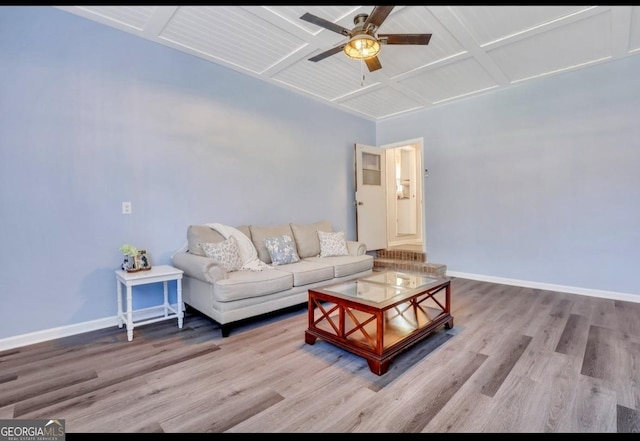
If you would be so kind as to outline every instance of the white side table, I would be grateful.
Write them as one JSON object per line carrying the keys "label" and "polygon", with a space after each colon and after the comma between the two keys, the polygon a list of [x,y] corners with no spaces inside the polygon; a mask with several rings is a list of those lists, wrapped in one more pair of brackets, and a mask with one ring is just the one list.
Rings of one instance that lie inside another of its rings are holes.
{"label": "white side table", "polygon": [[[182,283],[183,271],[168,265],[154,266],[149,270],[134,272],[128,272],[121,270],[116,270],[117,288],[118,327],[122,328],[125,323],[129,342],[133,340],[133,327],[168,319],[177,318],[179,328],[183,328],[184,306],[182,300]],[[163,282],[164,296],[164,304],[135,311],[139,315],[143,315],[147,318],[135,321],[132,306],[133,286],[154,283]],[[170,305],[168,297],[168,281],[176,280],[177,288],[177,305]],[[126,310],[123,312],[122,297],[122,285],[126,286]]]}

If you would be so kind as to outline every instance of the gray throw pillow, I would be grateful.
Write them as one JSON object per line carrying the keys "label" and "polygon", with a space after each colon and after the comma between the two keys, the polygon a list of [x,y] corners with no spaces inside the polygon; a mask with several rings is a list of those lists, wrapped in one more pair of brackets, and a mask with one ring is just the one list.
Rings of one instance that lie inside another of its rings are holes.
{"label": "gray throw pillow", "polygon": [[292,236],[285,234],[283,235],[266,238],[264,240],[265,245],[269,253],[273,265],[283,265],[301,261],[294,247]]}

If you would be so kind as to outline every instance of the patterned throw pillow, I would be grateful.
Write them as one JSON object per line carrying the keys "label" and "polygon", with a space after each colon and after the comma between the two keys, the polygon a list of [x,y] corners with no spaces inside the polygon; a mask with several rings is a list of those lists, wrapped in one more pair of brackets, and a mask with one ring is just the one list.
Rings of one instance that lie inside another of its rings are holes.
{"label": "patterned throw pillow", "polygon": [[293,263],[300,261],[300,259],[295,249],[292,237],[285,233],[284,235],[265,238],[264,242],[272,261],[272,265],[281,265]]}
{"label": "patterned throw pillow", "polygon": [[320,243],[320,257],[343,256],[349,254],[346,244],[345,236],[343,231],[337,232],[326,232],[318,230],[318,235]]}
{"label": "patterned throw pillow", "polygon": [[215,243],[201,243],[200,245],[207,257],[213,258],[220,262],[220,263],[227,272],[231,272],[239,270],[242,266],[242,261],[240,257],[239,250],[235,237],[229,235],[229,238],[221,242]]}

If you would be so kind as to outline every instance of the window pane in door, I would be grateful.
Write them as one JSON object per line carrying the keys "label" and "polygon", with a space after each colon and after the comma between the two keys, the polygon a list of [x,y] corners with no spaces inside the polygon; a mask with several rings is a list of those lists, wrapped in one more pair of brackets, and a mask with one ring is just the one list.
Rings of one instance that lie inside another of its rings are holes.
{"label": "window pane in door", "polygon": [[362,152],[363,183],[365,185],[374,185],[381,186],[381,171],[380,167],[381,161],[379,155],[365,152]]}

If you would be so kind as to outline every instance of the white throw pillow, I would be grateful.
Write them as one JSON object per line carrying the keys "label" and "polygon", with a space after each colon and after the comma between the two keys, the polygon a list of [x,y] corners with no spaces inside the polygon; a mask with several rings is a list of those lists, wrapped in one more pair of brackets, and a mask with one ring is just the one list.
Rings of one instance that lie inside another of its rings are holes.
{"label": "white throw pillow", "polygon": [[240,255],[238,246],[235,237],[229,235],[229,238],[221,242],[215,243],[201,243],[200,245],[207,257],[216,259],[223,267],[228,272],[232,272],[241,269],[242,265],[242,261]]}
{"label": "white throw pillow", "polygon": [[320,243],[320,257],[342,256],[349,255],[343,230],[339,232],[326,232],[318,230],[318,235]]}
{"label": "white throw pillow", "polygon": [[278,236],[265,238],[264,242],[272,261],[272,265],[282,265],[301,261],[295,249],[292,237],[287,234]]}

